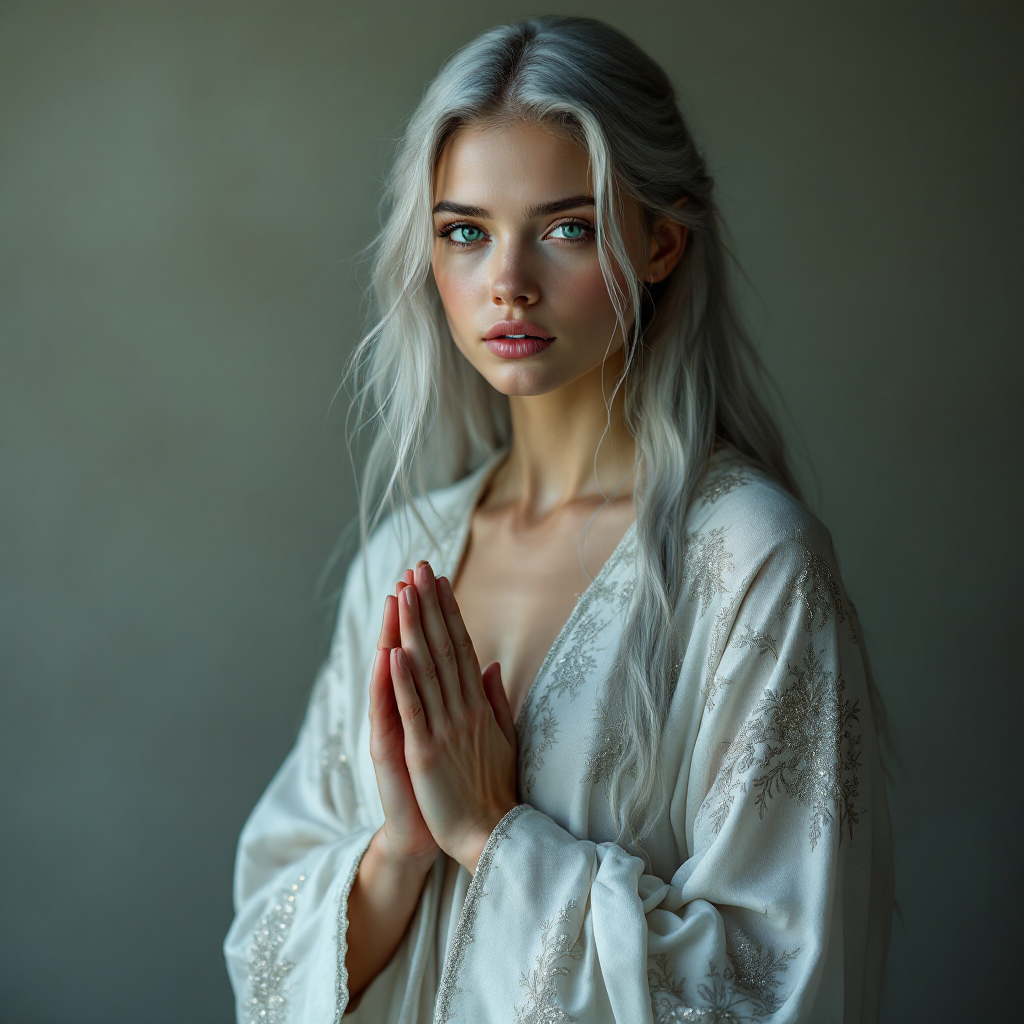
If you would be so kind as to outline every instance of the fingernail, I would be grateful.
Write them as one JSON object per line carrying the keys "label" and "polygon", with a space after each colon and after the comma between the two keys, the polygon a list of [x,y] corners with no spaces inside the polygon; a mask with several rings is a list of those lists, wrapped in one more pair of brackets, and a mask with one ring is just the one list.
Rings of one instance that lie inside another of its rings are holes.
{"label": "fingernail", "polygon": [[404,673],[408,671],[408,663],[403,649],[400,647],[395,649],[395,657],[398,668]]}
{"label": "fingernail", "polygon": [[411,611],[415,611],[416,607],[415,587],[411,586],[407,586],[403,588],[402,595],[409,610]]}

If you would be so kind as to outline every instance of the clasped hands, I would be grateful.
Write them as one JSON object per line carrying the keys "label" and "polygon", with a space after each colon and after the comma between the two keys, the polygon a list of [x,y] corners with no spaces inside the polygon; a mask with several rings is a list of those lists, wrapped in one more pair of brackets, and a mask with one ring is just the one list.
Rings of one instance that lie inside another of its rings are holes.
{"label": "clasped hands", "polygon": [[479,856],[498,821],[516,804],[516,734],[497,662],[482,672],[449,581],[444,576],[436,580],[428,563],[421,562],[396,585],[396,594],[386,598],[381,632],[369,688],[370,750],[386,821],[374,838],[389,861],[418,863],[425,871],[440,849],[474,874]]}

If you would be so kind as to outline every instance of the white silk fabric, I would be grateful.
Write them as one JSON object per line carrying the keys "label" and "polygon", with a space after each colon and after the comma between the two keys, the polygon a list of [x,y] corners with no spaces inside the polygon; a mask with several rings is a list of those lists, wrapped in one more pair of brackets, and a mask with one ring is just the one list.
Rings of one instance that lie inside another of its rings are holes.
{"label": "white silk fabric", "polygon": [[799,503],[728,448],[713,458],[687,518],[688,546],[677,622],[685,643],[659,755],[665,807],[644,845],[648,863],[619,846],[608,806],[608,778],[623,741],[620,716],[607,685],[634,577],[635,525],[579,600],[543,662],[518,719],[520,803],[495,828],[473,876],[441,854],[428,878],[412,923],[390,964],[351,1007],[344,964],[347,946],[361,940],[347,928],[347,896],[364,849],[384,819],[368,751],[367,687],[384,599],[407,567],[427,557],[438,574],[453,575],[464,551],[472,510],[501,452],[467,477],[419,504],[424,522],[407,512],[385,521],[350,567],[331,651],[313,692],[296,744],[246,823],[239,842],[234,891],[236,917],[224,946],[240,1022],[269,1024],[422,1024],[611,1024],[874,1021],[891,919],[892,871],[888,813],[857,617],[842,587],[829,534]]}

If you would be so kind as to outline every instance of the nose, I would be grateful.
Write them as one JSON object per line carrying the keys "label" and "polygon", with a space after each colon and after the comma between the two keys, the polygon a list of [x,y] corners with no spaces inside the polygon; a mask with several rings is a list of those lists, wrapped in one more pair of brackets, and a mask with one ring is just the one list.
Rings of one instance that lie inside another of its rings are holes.
{"label": "nose", "polygon": [[535,305],[540,297],[539,282],[529,266],[529,260],[523,246],[514,242],[497,245],[493,255],[492,272],[490,284],[493,305],[511,308]]}

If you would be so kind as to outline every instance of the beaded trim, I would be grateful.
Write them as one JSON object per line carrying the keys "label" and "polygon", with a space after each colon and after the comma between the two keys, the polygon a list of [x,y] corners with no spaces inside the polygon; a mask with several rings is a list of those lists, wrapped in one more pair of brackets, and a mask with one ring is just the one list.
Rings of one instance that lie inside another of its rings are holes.
{"label": "beaded trim", "polygon": [[368,837],[361,852],[355,857],[342,887],[339,899],[337,953],[336,992],[336,1005],[335,1024],[340,1024],[349,1002],[348,980],[349,974],[346,963],[348,947],[347,936],[348,923],[347,908],[350,893],[360,866],[361,860],[372,837]]}
{"label": "beaded trim", "polygon": [[453,1014],[452,1000],[462,991],[456,983],[465,959],[467,947],[474,941],[473,929],[481,897],[486,894],[483,886],[499,845],[509,834],[512,825],[520,815],[530,808],[527,804],[519,804],[506,813],[493,830],[480,856],[475,874],[468,888],[464,904],[449,953],[444,966],[435,1011],[435,1024],[448,1024]]}

